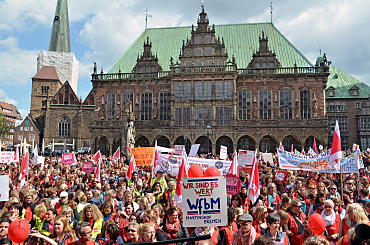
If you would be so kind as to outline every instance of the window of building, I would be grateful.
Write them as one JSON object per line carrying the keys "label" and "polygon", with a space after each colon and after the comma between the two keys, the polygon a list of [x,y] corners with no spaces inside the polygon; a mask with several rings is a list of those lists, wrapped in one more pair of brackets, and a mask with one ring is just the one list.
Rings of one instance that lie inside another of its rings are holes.
{"label": "window of building", "polygon": [[232,121],[232,108],[230,107],[216,107],[216,125],[221,125],[226,126],[231,125]]}
{"label": "window of building", "polygon": [[360,126],[362,131],[366,131],[367,129],[367,119],[365,118],[360,118]]}
{"label": "window of building", "polygon": [[175,100],[190,100],[191,83],[189,82],[183,83],[179,82],[174,84],[175,88]]}
{"label": "window of building", "polygon": [[121,107],[123,110],[124,106],[125,101],[126,103],[127,97],[131,102],[133,107],[134,103],[134,94],[132,93],[123,93],[122,96],[122,105]]}
{"label": "window of building", "polygon": [[169,93],[159,93],[159,120],[170,120],[170,114],[171,104],[170,100],[171,98],[171,94]]}
{"label": "window of building", "polygon": [[189,67],[191,66],[191,61],[185,61],[184,66]]}
{"label": "window of building", "polygon": [[23,135],[19,135],[18,137],[18,141],[19,139],[20,141],[23,140]]}
{"label": "window of building", "polygon": [[212,66],[212,61],[210,60],[206,60],[204,64],[206,66]]}
{"label": "window of building", "polygon": [[226,81],[224,82],[216,82],[216,100],[229,100],[231,99],[232,83],[231,81]]}
{"label": "window of building", "polygon": [[212,54],[212,49],[210,48],[206,48],[205,51],[205,56],[211,56]]}
{"label": "window of building", "polygon": [[222,61],[220,60],[215,60],[215,65],[218,66],[222,66]]}
{"label": "window of building", "polygon": [[335,95],[335,91],[333,90],[328,90],[328,97],[334,97]]}
{"label": "window of building", "polygon": [[358,96],[359,95],[359,91],[357,89],[353,89],[352,92],[352,96]]}
{"label": "window of building", "polygon": [[288,91],[280,91],[280,118],[285,119],[292,119],[292,91],[286,90]]}
{"label": "window of building", "polygon": [[33,126],[31,126],[30,129],[31,133],[33,130]]}
{"label": "window of building", "polygon": [[211,100],[211,82],[195,82],[195,100]]}
{"label": "window of building", "polygon": [[32,141],[35,139],[35,135],[30,135],[29,140]]}
{"label": "window of building", "polygon": [[355,103],[355,107],[356,109],[360,109],[361,107],[360,108],[360,103]]}
{"label": "window of building", "polygon": [[194,62],[194,66],[198,67],[201,66],[202,66],[203,62],[199,60],[197,60]]}
{"label": "window of building", "polygon": [[271,91],[259,91],[259,109],[260,119],[271,119],[272,117],[272,110],[271,95]]}
{"label": "window of building", "polygon": [[310,119],[311,114],[310,103],[310,91],[308,90],[301,90],[300,93],[300,103],[301,119]]}
{"label": "window of building", "polygon": [[114,94],[108,94],[107,97],[107,110],[108,120],[114,120],[115,113],[116,99],[116,95]]}
{"label": "window of building", "polygon": [[21,131],[23,131],[23,127],[21,125],[20,130]]}
{"label": "window of building", "polygon": [[329,102],[327,105],[327,111],[332,112],[336,111],[335,110],[335,102]]}
{"label": "window of building", "polygon": [[270,138],[262,138],[261,141],[261,152],[270,152],[271,145]]}
{"label": "window of building", "polygon": [[247,120],[251,119],[251,95],[250,91],[239,91],[238,94],[238,103],[239,119],[242,120]]}
{"label": "window of building", "polygon": [[205,36],[204,38],[204,42],[207,44],[212,43],[212,37],[210,36]]}
{"label": "window of building", "polygon": [[338,120],[337,118],[339,125],[341,133],[342,132],[348,131],[347,117],[338,117]]}
{"label": "window of building", "polygon": [[341,108],[343,112],[346,112],[347,110],[347,106],[346,102],[341,102],[341,104],[342,108]]}
{"label": "window of building", "polygon": [[175,113],[176,113],[175,118],[175,125],[180,126],[185,126],[190,125],[190,108],[176,108]]}
{"label": "window of building", "polygon": [[152,118],[152,93],[142,93],[141,96],[141,120],[151,120]]}
{"label": "window of building", "polygon": [[366,149],[370,147],[370,144],[367,143],[370,143],[370,138],[361,138],[361,149]]}
{"label": "window of building", "polygon": [[203,107],[205,108],[197,107],[199,108],[195,108],[195,125],[207,125],[211,123],[211,107]]}
{"label": "window of building", "polygon": [[194,37],[194,43],[196,44],[200,44],[202,41],[202,37],[201,36],[198,36]]}
{"label": "window of building", "polygon": [[69,118],[65,115],[60,119],[59,124],[59,137],[62,138],[62,137],[67,138],[65,137],[70,137],[70,122]]}
{"label": "window of building", "polygon": [[24,129],[24,131],[29,131],[29,127],[27,126],[25,126]]}
{"label": "window of building", "polygon": [[201,56],[202,54],[202,49],[198,48],[194,50],[195,56]]}
{"label": "window of building", "polygon": [[341,140],[342,150],[343,150],[345,151],[349,149],[348,146],[348,136],[341,136]]}

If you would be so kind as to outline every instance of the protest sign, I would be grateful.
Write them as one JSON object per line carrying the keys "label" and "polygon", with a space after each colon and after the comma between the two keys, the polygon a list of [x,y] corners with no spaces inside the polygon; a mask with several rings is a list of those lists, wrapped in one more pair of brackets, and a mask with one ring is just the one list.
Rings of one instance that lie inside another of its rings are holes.
{"label": "protest sign", "polygon": [[222,160],[226,160],[227,156],[227,147],[222,145],[220,147],[220,159]]}
{"label": "protest sign", "polygon": [[64,155],[63,153],[62,160],[63,164],[70,165],[74,163],[75,163],[75,158],[74,153],[65,153]]}
{"label": "protest sign", "polygon": [[152,162],[154,151],[155,148],[153,147],[141,147],[139,148],[133,148],[131,149],[135,159],[136,165],[137,166],[150,166]]}
{"label": "protest sign", "polygon": [[1,152],[0,153],[0,163],[4,163],[13,162],[14,156],[14,151],[3,151]]}
{"label": "protest sign", "polygon": [[268,163],[266,162],[268,162],[272,165],[274,164],[273,157],[272,158],[272,153],[262,153],[262,158],[263,156],[264,162]]}
{"label": "protest sign", "polygon": [[335,167],[329,163],[331,150],[326,151],[318,155],[312,156],[305,155],[300,156],[293,153],[278,149],[277,148],[279,163],[279,168],[281,169],[298,170],[306,170],[310,171],[317,170],[332,169]]}
{"label": "protest sign", "polygon": [[228,195],[233,195],[239,192],[240,181],[239,176],[236,176],[231,174],[227,174],[226,177],[226,190]]}
{"label": "protest sign", "polygon": [[249,172],[249,174],[252,170],[253,162],[254,155],[256,153],[253,151],[243,150],[239,150],[238,160],[239,170],[241,170],[245,172]]}
{"label": "protest sign", "polygon": [[[222,176],[227,174],[231,164],[231,161],[220,160],[216,160],[200,158],[188,157],[188,162],[189,166],[193,165],[197,165],[201,166],[203,170],[207,169],[207,168],[212,166],[217,168],[220,172]],[[159,154],[159,164],[158,169],[162,170],[165,174],[169,173],[170,172],[174,174],[176,176],[178,176],[179,168],[179,156],[174,156],[174,155],[170,158],[171,155],[167,154]]]}
{"label": "protest sign", "polygon": [[189,151],[188,157],[196,157],[200,144],[194,144],[191,146],[190,153]]}
{"label": "protest sign", "polygon": [[8,201],[9,199],[9,176],[7,175],[1,175],[0,178],[0,201]]}
{"label": "protest sign", "polygon": [[[359,154],[354,153],[345,158],[341,159],[342,171],[344,173],[350,173],[359,172],[360,165],[358,164],[358,160],[357,155]],[[340,173],[340,168],[339,166],[336,168],[328,169],[317,171],[315,172],[330,173]]]}
{"label": "protest sign", "polygon": [[288,176],[288,172],[284,171],[278,171],[277,174],[277,179],[283,182],[286,182]]}
{"label": "protest sign", "polygon": [[202,227],[223,226],[227,225],[227,199],[225,194],[226,192],[226,177],[222,176],[218,176],[214,177],[190,178],[182,178],[183,214],[184,214],[183,221],[184,227]]}
{"label": "protest sign", "polygon": [[41,156],[37,156],[37,164],[44,164],[45,158],[46,157]]}
{"label": "protest sign", "polygon": [[94,169],[94,166],[92,162],[86,162],[82,164],[82,171],[86,173],[92,173]]}
{"label": "protest sign", "polygon": [[178,155],[182,154],[183,150],[184,148],[185,150],[185,145],[175,145],[175,149],[174,154]]}

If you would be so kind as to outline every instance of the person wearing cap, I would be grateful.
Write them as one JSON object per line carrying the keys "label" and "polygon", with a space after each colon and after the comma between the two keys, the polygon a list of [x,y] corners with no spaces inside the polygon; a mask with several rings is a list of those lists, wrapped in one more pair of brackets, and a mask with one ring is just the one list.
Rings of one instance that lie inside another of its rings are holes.
{"label": "person wearing cap", "polygon": [[258,234],[252,225],[253,219],[253,217],[249,214],[244,214],[238,219],[241,226],[241,227],[236,233],[234,236],[233,240],[232,245],[252,245],[257,238],[261,236]]}
{"label": "person wearing cap", "polygon": [[289,239],[288,236],[285,232],[281,232],[279,231],[280,225],[280,216],[276,213],[271,213],[266,217],[266,221],[268,228],[265,234],[265,235],[269,237],[274,241],[275,241],[275,244],[286,245],[290,245]]}
{"label": "person wearing cap", "polygon": [[61,192],[59,197],[59,202],[56,203],[55,208],[58,214],[60,214],[64,208],[68,205],[68,193],[66,191],[62,191],[64,192]]}

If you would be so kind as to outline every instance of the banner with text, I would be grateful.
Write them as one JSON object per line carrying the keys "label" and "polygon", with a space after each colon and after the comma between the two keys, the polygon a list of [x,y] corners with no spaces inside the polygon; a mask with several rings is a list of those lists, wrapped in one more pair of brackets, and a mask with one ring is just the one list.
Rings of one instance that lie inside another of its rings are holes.
{"label": "banner with text", "polygon": [[71,165],[75,163],[76,163],[75,160],[75,158],[74,153],[65,153],[64,155],[63,153],[62,160],[63,164],[67,165]]}
{"label": "banner with text", "polygon": [[227,147],[222,145],[220,147],[220,159],[222,160],[226,160],[227,156]]}
{"label": "banner with text", "polygon": [[14,156],[14,151],[3,151],[1,152],[0,153],[0,163],[6,163],[13,162]]}
{"label": "banner with text", "polygon": [[[359,162],[358,157],[361,153],[360,154],[359,150],[345,158],[341,159],[342,171],[344,173],[350,173],[359,172],[359,169],[363,167]],[[340,168],[338,165],[338,168],[327,169],[323,170],[316,171],[316,172],[329,173],[340,173]]]}
{"label": "banner with text", "polygon": [[227,198],[225,194],[226,192],[226,177],[222,176],[218,176],[214,177],[190,178],[182,178],[183,214],[183,221],[184,227],[202,227],[223,226],[227,225]]}
{"label": "banner with text", "polygon": [[228,195],[233,195],[239,192],[240,182],[239,176],[236,176],[231,174],[227,174],[226,177],[226,190]]}
{"label": "banner with text", "polygon": [[310,171],[317,170],[332,169],[335,167],[329,163],[331,150],[326,151],[318,155],[312,156],[297,155],[293,153],[278,149],[277,148],[279,163],[279,168],[281,169],[298,170],[306,170]]}
{"label": "banner with text", "polygon": [[[222,175],[226,175],[228,173],[231,163],[231,161],[220,160],[216,160],[200,158],[188,157],[188,160],[189,166],[193,165],[197,165],[201,166],[203,170],[207,169],[209,167],[215,167],[219,170]],[[167,154],[159,154],[159,169],[163,171],[165,175],[166,174],[170,172],[177,176],[179,171],[179,163],[180,161],[179,156],[174,156],[174,155],[170,158],[171,155]],[[135,160],[136,162],[136,157]]]}
{"label": "banner with text", "polygon": [[135,159],[136,166],[149,166],[151,165],[155,147],[141,147],[139,148],[133,148],[131,149]]}
{"label": "banner with text", "polygon": [[0,178],[0,201],[8,201],[9,199],[9,175],[1,175]]}
{"label": "banner with text", "polygon": [[249,174],[252,170],[254,154],[256,153],[254,151],[244,150],[240,149],[239,151],[238,158],[238,162],[239,170],[241,170],[245,172],[249,172]]}

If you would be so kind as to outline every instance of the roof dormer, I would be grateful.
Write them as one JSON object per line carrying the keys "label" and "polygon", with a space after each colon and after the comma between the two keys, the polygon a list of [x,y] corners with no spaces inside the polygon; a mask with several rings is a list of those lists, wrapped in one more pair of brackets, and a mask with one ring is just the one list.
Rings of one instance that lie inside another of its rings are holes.
{"label": "roof dormer", "polygon": [[359,86],[358,88],[355,84],[350,90],[351,97],[352,96],[359,96],[360,95]]}
{"label": "roof dormer", "polygon": [[330,97],[335,97],[335,88],[332,86],[330,86],[327,90],[327,96]]}

